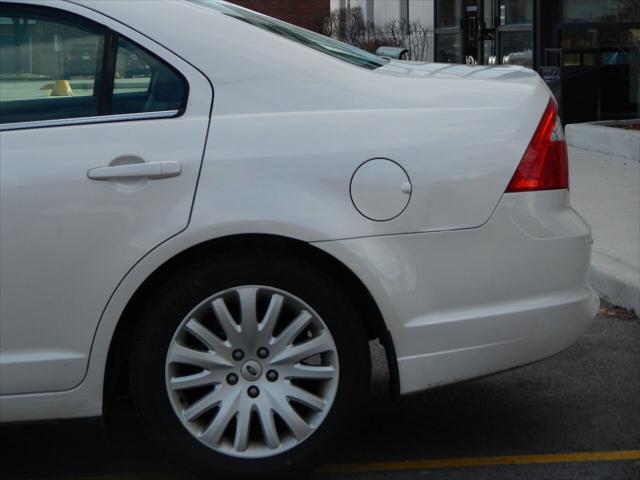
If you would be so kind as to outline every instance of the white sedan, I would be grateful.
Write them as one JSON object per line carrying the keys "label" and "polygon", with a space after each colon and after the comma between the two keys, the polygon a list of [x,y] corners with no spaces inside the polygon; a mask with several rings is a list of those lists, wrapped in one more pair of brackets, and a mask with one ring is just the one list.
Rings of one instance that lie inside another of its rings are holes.
{"label": "white sedan", "polygon": [[369,340],[379,339],[386,349],[392,392],[402,395],[539,361],[570,346],[592,321],[599,301],[588,283],[591,229],[569,203],[567,152],[554,98],[535,72],[521,67],[482,67],[390,61],[305,30],[220,1],[141,1],[1,0],[0,5],[1,56],[0,70],[0,300],[0,420],[15,421],[100,416],[114,394],[129,393],[149,434],[191,469],[224,475],[294,476],[317,465],[325,448],[360,407],[370,380]]}

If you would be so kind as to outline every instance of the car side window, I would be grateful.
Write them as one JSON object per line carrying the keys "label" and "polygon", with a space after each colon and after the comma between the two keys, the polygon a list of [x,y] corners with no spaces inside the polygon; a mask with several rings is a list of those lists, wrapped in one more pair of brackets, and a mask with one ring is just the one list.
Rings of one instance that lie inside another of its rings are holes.
{"label": "car side window", "polygon": [[180,113],[186,103],[188,91],[187,82],[176,70],[143,48],[104,27],[78,16],[49,8],[2,4],[0,16],[0,124],[13,124],[117,115],[165,112]]}
{"label": "car side window", "polygon": [[112,114],[124,114],[154,112],[179,111],[182,107],[186,96],[186,84],[182,77],[170,67],[149,53],[124,38],[118,38],[117,49],[112,110]]}
{"label": "car side window", "polygon": [[6,12],[0,13],[0,123],[12,123],[98,116],[100,108],[100,80],[102,72],[105,31],[100,27],[70,19],[64,14],[44,14],[29,10],[22,12],[9,8]]}

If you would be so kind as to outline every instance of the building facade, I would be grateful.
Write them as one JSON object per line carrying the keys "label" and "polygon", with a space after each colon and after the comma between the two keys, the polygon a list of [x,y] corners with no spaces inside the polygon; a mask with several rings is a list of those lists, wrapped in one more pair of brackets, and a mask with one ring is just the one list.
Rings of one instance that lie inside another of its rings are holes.
{"label": "building facade", "polygon": [[330,0],[230,0],[231,2],[276,18],[313,30],[319,30],[323,20],[330,12]]}
{"label": "building facade", "polygon": [[395,20],[418,21],[425,25],[433,26],[434,4],[434,0],[331,0],[331,9],[334,10],[340,8],[361,8],[367,21],[382,25]]}
{"label": "building facade", "polygon": [[431,60],[448,63],[467,63],[485,65],[515,64],[537,69],[547,81],[560,101],[565,122],[577,122],[604,119],[633,118],[640,116],[640,0],[331,0],[332,9],[343,7],[361,7],[367,20],[380,24],[393,20],[419,21],[433,29],[435,43]]}
{"label": "building facade", "polygon": [[435,0],[435,29],[436,61],[467,62],[482,64],[517,64],[537,69],[547,81],[561,103],[563,118],[568,122],[640,117],[640,0]]}

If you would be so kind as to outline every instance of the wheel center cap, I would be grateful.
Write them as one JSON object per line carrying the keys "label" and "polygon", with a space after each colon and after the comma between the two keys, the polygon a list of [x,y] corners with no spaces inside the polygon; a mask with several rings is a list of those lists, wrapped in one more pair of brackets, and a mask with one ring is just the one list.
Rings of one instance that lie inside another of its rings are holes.
{"label": "wheel center cap", "polygon": [[244,379],[248,381],[256,381],[262,376],[263,370],[261,365],[258,361],[251,360],[244,363],[241,369],[241,373]]}

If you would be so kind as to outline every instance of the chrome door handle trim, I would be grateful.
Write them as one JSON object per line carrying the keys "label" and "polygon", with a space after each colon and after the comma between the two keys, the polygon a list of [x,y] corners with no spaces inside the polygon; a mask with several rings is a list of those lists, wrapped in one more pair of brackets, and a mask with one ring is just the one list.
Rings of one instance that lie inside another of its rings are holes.
{"label": "chrome door handle trim", "polygon": [[5,131],[54,127],[61,127],[83,125],[113,123],[129,121],[150,120],[163,119],[177,117],[180,112],[179,110],[169,110],[171,111],[147,112],[130,114],[112,115],[64,119],[12,123],[0,124],[0,131]]}
{"label": "chrome door handle trim", "polygon": [[103,181],[121,178],[122,179],[135,178],[161,179],[174,177],[180,175],[182,171],[181,162],[167,161],[161,162],[150,162],[111,166],[100,167],[87,171],[88,178],[92,180]]}

